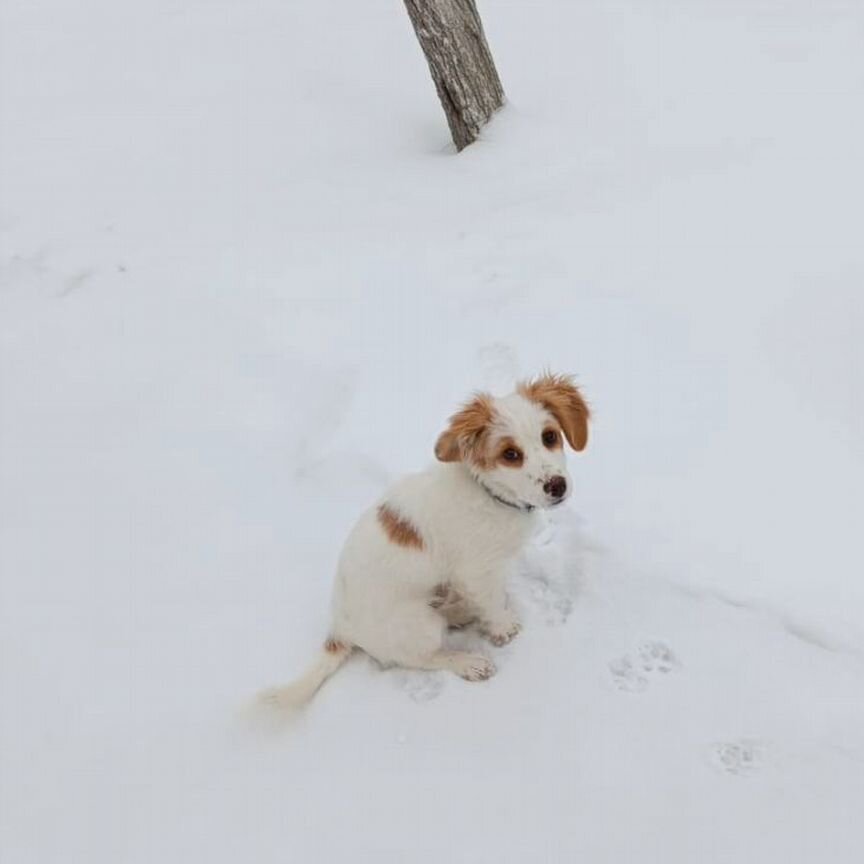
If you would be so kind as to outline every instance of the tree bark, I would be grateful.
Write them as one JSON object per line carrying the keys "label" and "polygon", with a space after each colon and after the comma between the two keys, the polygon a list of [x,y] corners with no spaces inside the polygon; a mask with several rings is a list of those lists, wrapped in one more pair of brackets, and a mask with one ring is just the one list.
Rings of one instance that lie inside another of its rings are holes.
{"label": "tree bark", "polygon": [[460,151],[477,139],[482,127],[504,103],[504,92],[489,49],[474,0],[405,0],[405,4],[426,59],[442,105],[444,109],[456,148]]}

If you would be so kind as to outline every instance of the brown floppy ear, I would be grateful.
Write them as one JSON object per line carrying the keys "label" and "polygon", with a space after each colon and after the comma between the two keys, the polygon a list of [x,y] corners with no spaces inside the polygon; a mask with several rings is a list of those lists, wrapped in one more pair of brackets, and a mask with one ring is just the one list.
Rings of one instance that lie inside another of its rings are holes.
{"label": "brown floppy ear", "polygon": [[590,411],[580,392],[569,376],[548,374],[534,380],[520,384],[517,390],[525,397],[540,404],[556,418],[572,448],[578,452],[586,448],[588,437],[588,421],[590,417]]}
{"label": "brown floppy ear", "polygon": [[440,461],[447,462],[466,460],[482,461],[483,446],[493,419],[493,410],[491,398],[488,394],[478,393],[455,414],[450,419],[448,428],[439,437],[435,446],[435,455]]}

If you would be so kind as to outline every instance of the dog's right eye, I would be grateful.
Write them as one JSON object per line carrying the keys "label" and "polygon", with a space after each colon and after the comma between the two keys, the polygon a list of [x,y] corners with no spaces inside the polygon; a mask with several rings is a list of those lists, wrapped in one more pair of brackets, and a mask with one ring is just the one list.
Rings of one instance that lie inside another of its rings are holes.
{"label": "dog's right eye", "polygon": [[508,448],[503,451],[502,456],[506,461],[514,462],[520,459],[520,455],[519,451],[513,448]]}

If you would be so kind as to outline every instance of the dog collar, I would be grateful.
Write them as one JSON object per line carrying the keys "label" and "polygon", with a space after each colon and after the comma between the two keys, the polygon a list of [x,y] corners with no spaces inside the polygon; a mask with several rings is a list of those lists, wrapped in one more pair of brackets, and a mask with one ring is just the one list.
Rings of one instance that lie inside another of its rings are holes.
{"label": "dog collar", "polygon": [[501,504],[524,513],[528,513],[534,510],[536,506],[529,504],[524,504],[508,500],[497,494],[484,483],[478,479],[478,485],[495,501]]}

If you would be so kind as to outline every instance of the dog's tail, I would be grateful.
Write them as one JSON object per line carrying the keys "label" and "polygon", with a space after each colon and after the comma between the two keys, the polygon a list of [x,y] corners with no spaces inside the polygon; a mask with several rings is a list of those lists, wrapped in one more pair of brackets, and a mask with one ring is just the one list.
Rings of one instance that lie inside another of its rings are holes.
{"label": "dog's tail", "polygon": [[325,681],[337,671],[353,651],[353,646],[331,637],[325,641],[321,654],[304,675],[289,685],[272,688],[263,692],[259,698],[261,702],[280,710],[297,711],[307,704]]}

